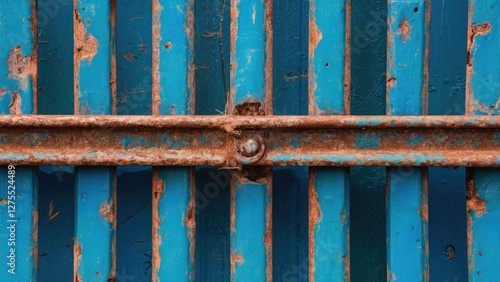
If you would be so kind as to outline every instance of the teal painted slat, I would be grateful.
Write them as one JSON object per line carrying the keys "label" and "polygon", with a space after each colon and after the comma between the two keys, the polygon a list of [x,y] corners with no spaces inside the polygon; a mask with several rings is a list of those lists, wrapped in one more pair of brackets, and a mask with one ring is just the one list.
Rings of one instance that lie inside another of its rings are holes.
{"label": "teal painted slat", "polygon": [[[231,16],[230,55],[230,88],[226,114],[247,115],[272,115],[272,37],[272,0],[247,0],[230,1]],[[272,169],[264,168],[244,168],[243,171],[231,173],[230,218],[230,251],[231,281],[272,281]]]}
{"label": "teal painted slat", "polygon": [[[152,269],[153,281],[163,281],[167,280],[182,281],[195,281],[195,199],[194,168],[185,167],[173,168],[165,168],[155,167],[153,178],[153,250]],[[152,27],[153,49],[153,92],[152,111],[153,115],[171,115],[194,114],[195,77],[194,56],[194,0],[179,0],[173,1],[159,0],[153,2],[153,23]]]}
{"label": "teal painted slat", "polygon": [[270,229],[272,204],[271,203],[271,183],[266,179],[260,183],[248,181],[242,177],[236,177],[233,175],[231,182],[231,239],[230,243],[231,251],[231,281],[272,281],[270,265],[271,240],[272,236]]}
{"label": "teal painted slat", "polygon": [[[341,0],[335,1],[311,0],[309,8],[309,79],[308,83],[309,103],[309,115],[327,115],[350,114],[350,47],[350,29],[345,28],[350,25],[350,0]],[[309,252],[313,254],[309,256],[309,281],[350,281],[349,233],[349,173],[347,168],[327,168],[311,167],[309,171]]]}
{"label": "teal painted slat", "polygon": [[349,265],[349,220],[349,175],[347,169],[335,169],[323,167],[315,167],[310,168],[309,213],[310,219],[309,247],[313,249],[314,257],[310,257],[309,269],[310,277],[310,281],[349,281],[350,272]]}
{"label": "teal painted slat", "polygon": [[[30,167],[0,167],[0,220],[2,224],[0,231],[0,239],[2,243],[0,249],[2,256],[0,263],[0,281],[37,281],[38,239],[38,204],[37,169]],[[0,114],[36,114],[37,82],[37,62],[36,3],[32,1],[14,1],[8,0],[0,2],[0,33],[4,39],[0,45],[0,98]]]}
{"label": "teal painted slat", "polygon": [[[486,1],[469,1],[469,14],[468,53],[466,93],[466,112],[470,115],[500,115],[500,70],[498,62],[500,58],[500,50],[498,46],[500,42],[500,12],[497,6],[497,1],[490,0]],[[500,169],[468,169],[467,202],[468,263],[469,281],[493,281],[498,279],[497,270],[500,264],[500,259],[498,255],[500,231],[499,225],[500,211]]]}
{"label": "teal painted slat", "polygon": [[[97,114],[108,115],[116,113],[115,58],[115,34],[116,8],[113,0],[100,1],[90,0],[79,0],[74,2],[74,67],[75,79],[74,84],[75,106],[75,114]],[[116,167],[77,167],[75,181],[75,216],[74,275],[76,281],[108,281],[108,279],[115,279],[116,271]]]}
{"label": "teal painted slat", "polygon": [[[387,39],[388,43],[387,66],[387,115],[427,115],[428,77],[428,59],[430,7],[428,2],[424,0],[415,0],[411,1],[388,1],[388,32]],[[414,280],[429,281],[428,219],[427,194],[427,168],[400,168],[388,168],[387,195],[387,258],[388,280]]]}

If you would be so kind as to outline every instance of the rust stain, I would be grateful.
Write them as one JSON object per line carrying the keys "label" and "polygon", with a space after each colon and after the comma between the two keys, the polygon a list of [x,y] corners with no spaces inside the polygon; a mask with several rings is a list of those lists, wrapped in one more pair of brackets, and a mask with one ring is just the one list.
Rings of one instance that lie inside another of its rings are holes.
{"label": "rust stain", "polygon": [[258,102],[249,101],[238,105],[235,105],[232,113],[233,115],[246,116],[261,116],[265,115],[265,111],[263,108],[261,103],[259,102]]}
{"label": "rust stain", "polygon": [[52,200],[49,204],[48,221],[50,221],[55,218],[60,214],[60,212],[56,212],[54,213],[53,205]]}
{"label": "rust stain", "polygon": [[238,25],[239,11],[238,7],[241,0],[235,0],[231,1],[230,10],[230,91],[229,96],[227,100],[225,110],[225,114],[229,114],[234,107],[233,101],[232,97],[235,97],[236,93],[236,89],[235,84],[237,64],[236,57],[236,43],[238,36]]}
{"label": "rust stain", "polygon": [[[231,233],[236,232],[236,227],[235,229],[236,221],[236,195],[238,191],[238,187],[240,187],[240,172],[233,172],[232,174],[231,172],[230,183],[230,231]],[[231,264],[232,266],[233,268],[233,264]]]}
{"label": "rust stain", "polygon": [[[187,234],[189,242],[189,257],[190,261],[194,264],[195,263],[196,241],[196,217],[195,219],[196,211],[196,186],[195,181],[196,177],[196,173],[195,169],[190,169],[190,176],[191,180],[190,191],[190,199],[188,208],[186,212],[185,223],[186,228],[187,226]],[[190,280],[193,281],[195,280],[195,269],[193,268],[189,275]]]}
{"label": "rust stain", "polygon": [[398,32],[397,34],[402,36],[403,38],[403,42],[407,42],[410,38],[411,30],[412,32],[412,27],[409,23],[408,19],[404,18],[400,23],[398,27]]}
{"label": "rust stain", "polygon": [[346,16],[345,25],[345,52],[344,65],[345,63],[344,70],[344,110],[346,115],[349,115],[351,111],[350,100],[351,102],[351,13],[351,0],[347,0],[345,6],[345,18]]}
{"label": "rust stain", "polygon": [[[185,32],[188,42],[188,53],[194,53],[195,29],[195,18],[194,9],[195,5],[194,0],[187,0]],[[196,85],[195,81],[196,75],[196,68],[194,59],[194,55],[191,55],[188,62],[187,85],[189,91],[188,102],[188,107],[187,112],[193,114],[195,113],[195,101]]]}
{"label": "rust stain", "polygon": [[0,205],[6,205],[8,203],[8,199],[4,198],[3,198],[1,199],[0,200]]}
{"label": "rust stain", "polygon": [[316,175],[314,168],[310,168],[309,179],[309,220],[308,225],[309,240],[308,245],[309,267],[309,281],[313,282],[315,277],[315,230],[316,226],[321,220],[321,212],[314,180]]}
{"label": "rust stain", "polygon": [[486,203],[486,201],[480,198],[477,191],[474,186],[474,181],[473,177],[469,177],[467,180],[466,203],[468,214],[472,211],[476,212],[475,213],[475,217],[480,217],[485,213],[487,212]]}
{"label": "rust stain", "polygon": [[11,49],[7,60],[8,78],[14,79],[18,81],[18,86],[20,90],[27,90],[29,79],[30,76],[33,82],[37,81],[36,80],[37,74],[37,63],[32,56],[24,56],[22,53],[22,46],[16,46]]}
{"label": "rust stain", "polygon": [[116,13],[116,0],[110,0],[111,10],[110,9],[111,32],[112,41],[111,52],[110,80],[110,86],[112,102],[112,114],[115,115],[117,114],[117,90],[116,86],[117,76],[116,50],[116,22],[117,18]]}
{"label": "rust stain", "polygon": [[87,33],[86,29],[84,25],[83,20],[78,10],[78,0],[73,0],[74,18],[74,96],[74,107],[75,115],[78,115],[80,110],[79,95],[80,97],[79,86],[80,64],[82,60],[87,59],[88,62],[91,62],[94,56],[97,54],[98,46],[99,45],[97,39],[91,34]]}
{"label": "rust stain", "polygon": [[18,92],[12,92],[12,100],[10,104],[9,105],[10,114],[13,115],[17,115],[22,114],[21,111],[21,105],[22,103],[21,98]]}
{"label": "rust stain", "polygon": [[81,257],[82,253],[82,248],[80,244],[75,239],[74,246],[74,270],[75,282],[82,282],[82,277],[79,275],[78,270]]}
{"label": "rust stain", "polygon": [[159,282],[158,272],[159,272],[161,260],[161,256],[159,252],[160,247],[162,238],[158,231],[160,227],[159,206],[159,202],[162,194],[165,188],[165,182],[159,177],[157,169],[153,169],[153,179],[152,212],[152,220],[153,226],[152,235],[152,280],[155,282]]}
{"label": "rust stain", "polygon": [[491,28],[491,24],[489,23],[475,24],[471,23],[472,17],[473,9],[469,9],[469,21],[468,38],[467,47],[466,82],[466,114],[473,114],[478,109],[484,112],[488,113],[490,109],[486,106],[479,105],[474,102],[474,97],[473,86],[471,82],[472,77],[474,73],[473,64],[472,52],[475,47],[475,37],[484,35],[490,32]]}
{"label": "rust stain", "polygon": [[160,62],[160,41],[162,40],[161,35],[161,27],[160,18],[162,9],[163,9],[158,0],[152,0],[152,12],[153,16],[152,31],[152,115],[159,115],[160,95],[161,90],[160,79],[160,72],[159,68]]}
{"label": "rust stain", "polygon": [[237,264],[242,265],[244,263],[244,259],[242,255],[238,254],[232,254],[230,258],[231,269],[231,273],[235,273],[236,271],[236,263],[239,263]]}
{"label": "rust stain", "polygon": [[322,34],[319,28],[316,23],[315,13],[316,9],[315,3],[311,2],[309,12],[309,47],[309,68],[308,94],[309,114],[316,114],[317,110],[315,102],[315,92],[317,87],[316,80],[316,75],[314,72],[314,53],[317,46],[322,38]]}
{"label": "rust stain", "polygon": [[264,244],[266,252],[266,277],[268,282],[273,281],[273,273],[272,242],[272,228],[273,230],[272,223],[272,179],[271,181],[272,173],[272,168],[267,166],[266,186],[267,192],[269,199],[266,205],[265,215],[266,221],[266,229],[264,237]]}
{"label": "rust stain", "polygon": [[116,281],[116,236],[113,236],[113,238],[111,248],[111,255],[112,263],[109,275],[108,282],[115,281]]}
{"label": "rust stain", "polygon": [[31,230],[32,244],[31,249],[33,257],[35,269],[37,269],[38,265],[38,211],[39,210],[35,209],[32,212],[32,223]]}
{"label": "rust stain", "polygon": [[[432,9],[431,4],[431,0],[425,0],[425,23],[424,27],[425,45],[424,55],[423,70],[423,80],[421,92],[421,104],[423,108],[423,114],[427,115],[429,106],[428,90],[429,86],[429,75],[430,53],[430,41],[431,11]],[[427,272],[428,274],[428,269]]]}
{"label": "rust stain", "polygon": [[266,38],[265,47],[265,86],[265,97],[263,103],[263,109],[265,114],[269,115],[273,114],[273,64],[273,0],[264,0],[265,6],[264,15],[265,23],[264,21]]}
{"label": "rust stain", "polygon": [[99,210],[99,214],[108,221],[113,224],[114,224],[116,218],[115,217],[114,209],[113,205],[113,201],[112,199],[109,203],[107,202],[101,203]]}
{"label": "rust stain", "polygon": [[32,15],[30,19],[32,36],[33,36],[33,42],[31,58],[31,66],[30,70],[31,70],[30,74],[32,78],[32,86],[33,96],[32,100],[33,110],[32,114],[37,114],[38,112],[37,107],[38,109],[38,33],[38,17],[37,0],[30,0],[31,8]]}

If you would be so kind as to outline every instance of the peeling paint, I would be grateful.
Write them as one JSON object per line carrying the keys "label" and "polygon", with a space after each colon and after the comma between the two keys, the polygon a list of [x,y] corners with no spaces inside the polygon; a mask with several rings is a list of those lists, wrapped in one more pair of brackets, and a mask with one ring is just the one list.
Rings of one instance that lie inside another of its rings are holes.
{"label": "peeling paint", "polygon": [[12,48],[7,61],[8,75],[9,78],[18,80],[18,86],[20,90],[26,91],[28,86],[28,82],[30,77],[34,80],[36,80],[37,70],[36,61],[33,60],[31,56],[24,56],[22,53],[22,46],[17,46]]}
{"label": "peeling paint", "polygon": [[158,174],[158,170],[153,170],[153,178],[152,213],[152,260],[152,281],[159,282],[158,272],[160,267],[161,261],[161,256],[159,252],[162,239],[162,237],[159,233],[160,224],[159,211],[158,209],[159,205],[159,201],[163,193],[165,188],[165,184]]}
{"label": "peeling paint", "polygon": [[471,177],[467,179],[467,183],[466,200],[467,211],[470,212],[472,211],[475,212],[475,217],[480,217],[487,212],[486,203],[486,201],[482,199],[478,196],[478,191],[475,189],[474,184],[474,179]]}

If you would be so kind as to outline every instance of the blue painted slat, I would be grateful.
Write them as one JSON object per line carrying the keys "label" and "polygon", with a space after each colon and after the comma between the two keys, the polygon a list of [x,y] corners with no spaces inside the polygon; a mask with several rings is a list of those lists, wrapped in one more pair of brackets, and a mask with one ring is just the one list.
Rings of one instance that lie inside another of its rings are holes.
{"label": "blue painted slat", "polygon": [[[309,8],[309,80],[308,84],[309,100],[309,115],[327,115],[350,114],[350,51],[348,47],[350,42],[350,29],[345,28],[350,25],[350,1],[343,0],[333,1],[311,0]],[[347,168],[327,168],[311,167],[309,173],[309,281],[348,281],[350,277],[349,236],[349,174]]]}
{"label": "blue painted slat", "polygon": [[[231,1],[230,7],[231,11],[230,62],[230,87],[227,114],[252,115],[272,114],[272,1],[248,0]],[[242,172],[232,172],[231,177],[230,220],[230,251],[231,281],[272,281],[272,170],[264,168],[243,168]]]}
{"label": "blue painted slat", "polygon": [[[469,15],[468,52],[466,94],[466,112],[470,115],[500,115],[500,68],[498,62],[500,58],[500,50],[498,46],[500,42],[500,12],[497,6],[497,1],[490,0],[486,1],[469,1]],[[497,270],[500,264],[500,259],[498,255],[500,231],[499,223],[500,213],[500,169],[468,169],[467,198],[467,206],[468,214],[467,218],[469,281],[493,281],[499,279]]]}
{"label": "blue painted slat", "polygon": [[[116,169],[112,167],[77,167],[75,181],[75,216],[74,275],[76,281],[107,281],[116,277]],[[100,1],[92,0],[79,0],[74,2],[74,74],[75,114],[98,114],[107,115],[116,113],[115,70],[115,9],[113,0]]]}
{"label": "blue painted slat", "polygon": [[[0,220],[2,224],[0,231],[0,240],[3,242],[0,247],[1,258],[0,263],[0,281],[33,281],[37,280],[38,240],[38,213],[37,176],[36,168],[28,167],[19,167],[12,169],[10,174],[7,167],[0,167]],[[0,2],[0,32],[3,36],[3,41],[0,45],[0,94],[0,114],[36,114],[37,82],[36,4],[32,1],[18,1],[8,0]]]}
{"label": "blue painted slat", "polygon": [[[388,1],[388,26],[387,83],[387,115],[427,115],[427,107],[429,23],[430,18],[428,3],[424,0],[415,0],[411,1]],[[388,168],[387,215],[387,264],[388,280],[416,280],[429,281],[428,219],[427,194],[427,168]]]}
{"label": "blue painted slat", "polygon": [[[194,114],[195,75],[194,58],[194,0],[179,0],[173,1],[159,0],[153,2],[153,24],[152,28],[153,48],[153,70],[152,111],[153,115],[171,115]],[[182,281],[195,281],[195,199],[194,168],[185,167],[171,168],[165,168],[155,167],[153,174],[153,250],[152,269],[153,281],[163,281],[167,280]]]}

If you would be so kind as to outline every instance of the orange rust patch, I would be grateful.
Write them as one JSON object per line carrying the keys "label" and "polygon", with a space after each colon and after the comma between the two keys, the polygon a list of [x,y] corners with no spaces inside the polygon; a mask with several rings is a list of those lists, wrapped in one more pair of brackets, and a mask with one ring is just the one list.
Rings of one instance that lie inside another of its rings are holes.
{"label": "orange rust patch", "polygon": [[109,275],[108,282],[115,281],[116,281],[116,236],[114,236],[112,241],[111,250],[111,254],[112,264]]}
{"label": "orange rust patch", "polygon": [[345,114],[349,115],[351,111],[350,100],[351,102],[351,0],[347,0],[345,6],[345,15],[346,19],[345,26],[345,50],[344,65],[345,63],[344,70],[344,106]]}
{"label": "orange rust patch", "polygon": [[316,76],[314,72],[314,64],[310,62],[314,62],[314,53],[317,46],[322,38],[322,34],[317,25],[315,16],[314,16],[316,8],[312,3],[310,7],[309,28],[309,62],[310,60],[309,67],[308,94],[308,106],[310,114],[315,114],[317,111],[315,100],[315,96],[314,94],[317,87],[316,82]]}
{"label": "orange rust patch", "polygon": [[152,28],[152,115],[159,115],[160,95],[161,88],[160,81],[160,72],[159,68],[160,60],[160,42],[162,38],[160,33],[161,29],[160,19],[162,7],[158,0],[152,0],[152,15],[153,19]]}
{"label": "orange rust patch", "polygon": [[17,115],[21,114],[21,105],[22,103],[21,98],[18,92],[12,92],[12,100],[9,106],[10,114],[13,115]]}
{"label": "orange rust patch", "polygon": [[37,71],[36,61],[33,60],[31,56],[22,56],[22,46],[16,46],[10,50],[9,56],[7,60],[8,77],[17,80],[19,89],[23,90],[27,89],[29,77],[36,77]]}
{"label": "orange rust patch", "polygon": [[159,252],[159,248],[161,244],[161,236],[158,232],[160,227],[159,208],[159,201],[163,192],[165,188],[165,182],[159,177],[157,169],[153,169],[153,191],[152,200],[152,228],[153,226],[152,235],[153,233],[152,240],[152,281],[159,282],[158,272],[160,267],[161,259]]}
{"label": "orange rust patch", "polygon": [[1,198],[3,199],[0,199],[0,205],[6,205],[8,202],[9,201],[5,198]]}
{"label": "orange rust patch", "polygon": [[236,269],[236,263],[238,263],[240,265],[244,263],[244,259],[242,255],[238,254],[233,254],[235,255],[231,255],[230,260],[231,268],[231,272],[234,273],[235,273]]}
{"label": "orange rust patch", "polygon": [[309,262],[309,281],[312,282],[314,281],[315,273],[315,228],[317,224],[321,221],[321,210],[319,205],[317,192],[315,188],[314,177],[315,179],[315,169],[310,167],[309,180],[309,200],[308,198],[309,206],[309,220],[308,224],[309,240],[308,248]]}
{"label": "orange rust patch", "polygon": [[[196,192],[196,186],[195,181],[196,177],[195,173],[196,173],[194,169],[190,169],[191,184],[190,189],[190,199],[189,206],[186,212],[185,224],[187,228],[187,234],[189,242],[189,260],[193,263],[195,262],[196,240],[196,219],[195,221],[196,215],[196,196],[195,198]],[[189,276],[190,280],[195,280],[195,270],[194,268],[190,271]]]}
{"label": "orange rust patch", "polygon": [[265,59],[265,95],[263,109],[266,115],[273,115],[273,105],[272,107],[273,99],[273,41],[273,0],[266,0],[265,3],[264,17],[265,21],[265,33],[266,37],[265,50],[266,54]]}
{"label": "orange rust patch", "polygon": [[404,41],[408,41],[410,38],[410,36],[412,28],[407,19],[403,19],[400,23],[398,29],[398,34],[402,36],[404,40]]}
{"label": "orange rust patch", "polygon": [[61,212],[55,212],[54,214],[54,211],[52,201],[49,204],[48,221],[49,221],[57,217],[60,213]]}
{"label": "orange rust patch", "polygon": [[115,219],[115,215],[113,207],[113,203],[112,201],[108,203],[107,202],[101,203],[99,210],[99,214],[103,217],[107,219],[110,223],[114,224],[116,217]]}
{"label": "orange rust patch", "polygon": [[473,211],[475,212],[475,216],[478,217],[482,216],[483,214],[487,212],[486,203],[486,201],[480,198],[479,199],[478,192],[474,186],[474,181],[472,177],[467,180],[466,202],[467,210],[468,212]]}
{"label": "orange rust patch", "polygon": [[81,258],[82,252],[82,248],[80,244],[75,240],[74,245],[74,270],[75,282],[82,282],[82,279],[78,272],[79,263]]}
{"label": "orange rust patch", "polygon": [[258,116],[265,115],[265,112],[260,102],[246,102],[235,106],[233,110],[233,115],[248,116]]}
{"label": "orange rust patch", "polygon": [[227,100],[225,109],[225,113],[227,114],[231,113],[234,106],[233,101],[230,97],[235,97],[236,93],[235,82],[236,76],[237,63],[235,58],[236,50],[236,42],[238,35],[238,26],[239,10],[238,8],[240,0],[233,0],[230,6],[230,87],[230,91],[229,96],[230,96]]}

